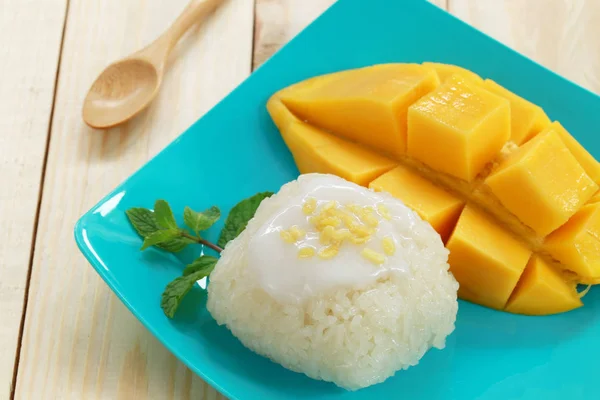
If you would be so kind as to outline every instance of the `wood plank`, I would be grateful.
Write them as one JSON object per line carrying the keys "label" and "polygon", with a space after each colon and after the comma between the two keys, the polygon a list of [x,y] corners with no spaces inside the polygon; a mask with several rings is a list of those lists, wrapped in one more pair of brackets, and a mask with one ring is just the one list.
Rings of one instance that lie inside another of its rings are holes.
{"label": "wood plank", "polygon": [[[306,0],[302,1],[290,0],[256,0],[256,19],[255,23],[253,69],[258,67],[323,12],[333,4],[336,0]],[[428,0],[442,9],[446,9],[448,0]]]}
{"label": "wood plank", "polygon": [[290,40],[330,6],[336,1],[334,0],[305,0],[301,1],[291,0],[256,0],[256,17],[255,22],[253,67],[256,68],[269,58],[282,46]]}
{"label": "wood plank", "polygon": [[572,1],[568,0],[533,0],[529,1],[515,0],[491,1],[467,0],[449,0],[449,11],[453,14],[514,49],[556,72],[593,91],[600,93],[600,29],[600,2],[593,0]]}
{"label": "wood plank", "polygon": [[161,92],[148,111],[130,123],[107,132],[94,131],[84,126],[80,114],[83,99],[94,78],[107,64],[140,48],[165,29],[183,8],[188,0],[71,0],[69,11],[39,223],[16,391],[17,399],[161,399],[222,398],[218,394],[179,362],[143,327],[112,293],[77,250],[72,234],[73,226],[79,216],[171,141],[245,78],[250,72],[254,5],[253,0],[235,0],[226,2],[203,28],[191,32],[174,52]]}
{"label": "wood plank", "polygon": [[0,8],[0,83],[0,174],[2,185],[0,192],[0,219],[2,223],[0,235],[0,314],[2,321],[0,328],[0,398],[9,398],[10,394],[21,323],[37,208],[55,85],[66,6],[66,0],[50,0],[42,2],[17,0],[4,0]]}

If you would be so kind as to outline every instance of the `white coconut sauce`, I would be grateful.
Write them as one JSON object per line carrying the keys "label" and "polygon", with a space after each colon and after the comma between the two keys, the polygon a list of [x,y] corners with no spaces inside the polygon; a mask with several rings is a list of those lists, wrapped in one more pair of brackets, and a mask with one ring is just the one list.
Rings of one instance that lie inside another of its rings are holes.
{"label": "white coconut sauce", "polygon": [[[419,238],[415,238],[410,229],[417,222],[418,216],[400,201],[386,194],[377,193],[332,175],[321,175],[304,180],[302,176],[298,180],[300,192],[277,210],[260,228],[250,240],[248,248],[248,267],[263,289],[272,296],[282,302],[300,303],[316,294],[340,287],[363,287],[391,273],[403,274],[408,280],[412,275],[404,255],[408,250],[420,247]],[[302,209],[304,203],[309,197],[317,200],[317,211],[332,201],[341,209],[351,204],[362,206],[370,206],[375,210],[372,214],[378,219],[379,223],[368,241],[362,245],[345,242],[340,246],[338,254],[330,259],[323,259],[316,254],[308,258],[299,258],[299,249],[308,246],[314,247],[316,253],[325,246],[319,242],[319,232]],[[396,250],[392,255],[386,254],[384,263],[376,264],[360,253],[366,248],[385,255],[382,242],[384,237],[393,238]],[[293,243],[286,243],[281,236],[281,231],[290,229],[294,225],[306,232],[306,236]],[[382,204],[388,215],[378,210]]]}

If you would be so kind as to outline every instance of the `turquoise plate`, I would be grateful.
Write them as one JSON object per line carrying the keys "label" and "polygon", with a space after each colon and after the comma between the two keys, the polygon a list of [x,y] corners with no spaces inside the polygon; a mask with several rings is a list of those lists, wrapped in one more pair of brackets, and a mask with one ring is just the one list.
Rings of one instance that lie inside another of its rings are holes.
{"label": "turquoise plate", "polygon": [[[129,224],[123,211],[134,206],[151,207],[155,199],[166,198],[179,213],[186,204],[198,209],[218,204],[225,213],[240,199],[264,190],[277,191],[281,185],[299,175],[291,156],[266,112],[265,102],[277,89],[315,75],[378,63],[437,61],[461,65],[496,81],[545,108],[552,119],[560,120],[595,156],[599,156],[600,98],[547,70],[422,0],[341,0],[157,156],[82,217],[75,228],[77,244],[96,270],[136,317],[184,363],[225,395],[234,399],[370,399],[381,398],[426,399],[595,399],[599,377],[597,362],[600,355],[600,290],[593,289],[586,297],[584,308],[562,315],[536,318],[512,315],[461,302],[455,331],[449,338],[446,350],[431,350],[416,367],[398,373],[384,383],[356,392],[346,392],[329,383],[315,381],[286,369],[245,349],[224,327],[218,327],[205,308],[205,292],[199,287],[195,288],[174,320],[166,319],[159,305],[160,295],[166,284],[180,273],[191,252],[176,256],[158,251],[139,252],[141,241]],[[208,233],[215,240],[220,224]]]}

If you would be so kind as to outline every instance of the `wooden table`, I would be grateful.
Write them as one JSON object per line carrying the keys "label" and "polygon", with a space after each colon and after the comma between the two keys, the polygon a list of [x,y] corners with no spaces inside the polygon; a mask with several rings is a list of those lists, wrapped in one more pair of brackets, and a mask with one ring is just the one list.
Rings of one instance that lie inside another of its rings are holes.
{"label": "wooden table", "polygon": [[[0,11],[0,285],[0,399],[210,399],[222,397],[173,357],[121,304],[76,249],[72,234],[75,219],[177,136],[244,79],[263,61],[335,0],[229,0],[206,25],[191,32],[174,52],[162,91],[149,110],[136,120],[107,132],[97,132],[85,127],[80,116],[82,101],[95,76],[109,63],[145,45],[167,26],[182,9],[187,0],[1,0]],[[600,3],[596,0],[437,0],[436,4],[553,70],[594,91],[600,92]]]}

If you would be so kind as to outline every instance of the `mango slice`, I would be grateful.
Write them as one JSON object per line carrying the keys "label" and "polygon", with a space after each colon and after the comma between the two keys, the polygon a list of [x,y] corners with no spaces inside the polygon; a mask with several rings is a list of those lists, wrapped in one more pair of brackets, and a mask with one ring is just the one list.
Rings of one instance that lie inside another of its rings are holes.
{"label": "mango slice", "polygon": [[548,129],[557,133],[566,146],[572,154],[581,165],[586,172],[596,183],[600,185],[600,165],[590,153],[578,142],[570,134],[559,122],[554,122]]}
{"label": "mango slice", "polygon": [[423,65],[432,68],[435,70],[439,78],[440,82],[444,82],[453,75],[457,75],[465,79],[477,84],[482,84],[483,80],[480,76],[468,70],[458,66],[454,65],[439,63],[425,62],[421,64]]}
{"label": "mango slice", "polygon": [[508,100],[489,92],[454,75],[432,92],[424,96],[408,108],[408,142],[407,153],[434,169],[471,182],[487,164],[494,159],[510,136],[510,106]]}
{"label": "mango slice", "polygon": [[589,204],[594,203],[600,202],[600,191],[599,191],[595,193],[588,201]]}
{"label": "mango slice", "polygon": [[511,135],[510,139],[518,145],[522,144],[529,140],[552,123],[542,108],[528,101],[506,89],[490,79],[486,79],[483,85],[484,88],[506,99],[510,102],[511,114]]}
{"label": "mango slice", "polygon": [[576,284],[600,284],[600,164],[557,122],[551,123],[542,109],[490,80],[485,81],[461,67],[433,63],[415,64],[386,64],[314,77],[282,89],[270,98],[267,107],[301,173],[317,172],[334,174],[377,191],[385,191],[400,199],[436,229],[449,250],[449,266],[460,284],[459,297],[495,309],[530,315],[544,315],[568,311],[581,306],[580,294],[575,291]]}
{"label": "mango slice", "polygon": [[288,126],[282,134],[288,146],[301,173],[309,173],[316,172],[333,174],[360,185],[367,186],[372,180],[393,168],[397,165],[394,161],[357,145],[332,136],[303,122],[294,122]]}
{"label": "mango slice", "polygon": [[580,210],[565,224],[548,236],[544,244],[545,249],[556,259],[568,266],[570,270],[575,272],[580,276],[587,279],[581,281],[586,281],[592,283],[600,280],[600,203],[594,203],[585,206]]}
{"label": "mango slice", "polygon": [[541,236],[545,236],[567,221],[599,188],[569,151],[555,131],[550,129],[541,133],[520,148],[502,163],[499,169],[486,179],[486,183],[504,206]]}
{"label": "mango slice", "polygon": [[370,183],[369,187],[377,191],[384,191],[403,201],[406,205],[415,211],[425,220],[429,222],[440,235],[445,244],[464,206],[464,201],[432,183],[404,166],[399,166],[384,174]]}
{"label": "mango slice", "polygon": [[387,154],[398,155],[405,153],[406,143],[406,114],[408,106],[433,89],[440,83],[434,71],[417,64],[384,64],[339,73],[311,80],[308,84],[282,92],[280,96],[283,104],[302,120],[352,141],[358,141]]}
{"label": "mango slice", "polygon": [[529,261],[524,272],[507,305],[505,310],[509,312],[528,315],[545,315],[561,313],[581,307],[583,305],[577,292],[574,284],[570,284],[564,281],[561,275],[539,257],[533,256]]}
{"label": "mango slice", "polygon": [[483,213],[470,206],[466,206],[459,218],[457,225],[446,246],[450,252],[449,258],[450,270],[459,282],[459,296],[464,299],[496,309],[503,309],[518,281],[532,252],[527,247],[498,226]]}

